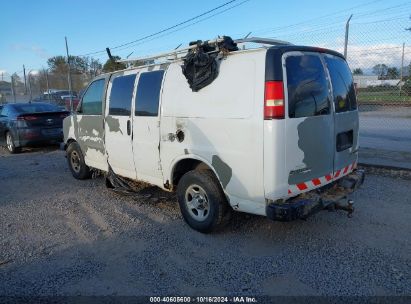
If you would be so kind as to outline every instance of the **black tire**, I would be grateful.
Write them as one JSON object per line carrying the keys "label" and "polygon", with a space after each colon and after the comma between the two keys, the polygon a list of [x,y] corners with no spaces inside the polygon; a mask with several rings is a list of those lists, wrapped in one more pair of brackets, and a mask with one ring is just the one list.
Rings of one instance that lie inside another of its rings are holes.
{"label": "black tire", "polygon": [[192,170],[183,175],[178,184],[177,191],[177,196],[181,212],[184,219],[188,225],[199,232],[206,233],[218,230],[225,226],[230,217],[232,209],[230,207],[217,179],[211,170]]}
{"label": "black tire", "polygon": [[90,169],[85,163],[83,154],[79,145],[77,142],[74,142],[70,143],[66,151],[67,155],[67,159],[69,168],[74,178],[81,180],[87,179],[91,177],[91,173]]}
{"label": "black tire", "polygon": [[17,153],[21,151],[21,149],[20,147],[16,147],[15,144],[14,138],[11,132],[6,132],[5,139],[6,137],[6,147],[9,152],[9,153],[13,154]]}

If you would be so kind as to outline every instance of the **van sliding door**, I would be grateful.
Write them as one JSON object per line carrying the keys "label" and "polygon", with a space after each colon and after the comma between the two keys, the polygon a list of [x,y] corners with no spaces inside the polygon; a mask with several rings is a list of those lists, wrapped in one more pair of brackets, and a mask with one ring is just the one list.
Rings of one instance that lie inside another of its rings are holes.
{"label": "van sliding door", "polygon": [[136,71],[119,72],[112,76],[109,82],[106,106],[105,129],[105,144],[108,163],[116,174],[125,177],[136,179],[136,173],[133,156],[132,136],[132,102],[134,95],[134,89],[136,78]]}

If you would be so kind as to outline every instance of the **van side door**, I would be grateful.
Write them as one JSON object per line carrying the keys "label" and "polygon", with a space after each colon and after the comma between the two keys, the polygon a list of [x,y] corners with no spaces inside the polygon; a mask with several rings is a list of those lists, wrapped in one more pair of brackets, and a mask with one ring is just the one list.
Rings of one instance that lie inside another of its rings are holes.
{"label": "van side door", "polygon": [[105,127],[105,142],[107,161],[115,173],[121,176],[133,179],[137,179],[133,156],[133,147],[132,143],[133,139],[132,128],[132,101],[134,98],[134,89],[137,71],[126,71],[113,74],[109,82],[107,92]]}
{"label": "van side door", "polygon": [[160,152],[159,148],[160,138],[160,128],[159,107],[164,70],[153,71],[141,72],[139,75],[135,100],[133,124],[133,142],[134,160],[137,172],[138,179],[144,181],[154,184],[163,185],[163,178],[160,163]]}
{"label": "van side door", "polygon": [[288,173],[289,195],[293,195],[307,191],[332,181],[334,150],[334,119],[331,106],[331,93],[325,68],[320,54],[313,52],[290,52],[283,55],[283,66],[285,66],[284,85],[286,92],[285,96],[287,101],[286,114],[286,152],[286,168]]}
{"label": "van side door", "polygon": [[334,119],[335,130],[334,133],[335,140],[334,153],[334,176],[336,179],[351,172],[357,164],[359,143],[358,141],[359,123],[356,95],[352,75],[347,63],[344,59],[333,55],[325,54],[324,57],[330,77],[333,96],[334,110],[335,108]]}

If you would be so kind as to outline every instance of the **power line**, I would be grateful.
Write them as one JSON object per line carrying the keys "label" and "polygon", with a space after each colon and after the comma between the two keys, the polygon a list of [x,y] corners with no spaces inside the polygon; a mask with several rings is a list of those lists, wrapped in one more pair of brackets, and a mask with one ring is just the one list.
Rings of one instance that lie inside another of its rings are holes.
{"label": "power line", "polygon": [[187,28],[204,21],[221,14],[245,3],[250,1],[252,0],[245,0],[241,2],[228,8],[218,12],[194,22],[170,32],[164,34],[159,36],[154,37],[151,39],[141,42],[137,44],[126,46],[120,49],[120,51],[123,50],[143,44],[154,40],[159,39],[172,34]]}
{"label": "power line", "polygon": [[283,29],[287,29],[301,25],[303,25],[313,21],[318,21],[316,20],[327,18],[336,15],[340,14],[343,12],[349,11],[357,8],[369,5],[382,1],[383,0],[375,0],[349,8],[335,12],[318,17],[310,19],[293,24],[286,26],[278,27],[269,29],[257,30],[257,31],[263,33],[260,31],[271,32],[275,32],[279,31]]}
{"label": "power line", "polygon": [[398,19],[402,18],[407,17],[409,16],[408,12],[407,14],[405,14],[394,16],[391,18],[378,20],[367,22],[355,22],[351,24],[356,25],[374,24],[384,22],[394,21],[398,21]]}
{"label": "power line", "polygon": [[[195,22],[189,24],[183,27],[178,28],[173,31],[165,33],[162,35],[156,36],[150,39],[137,43],[123,47],[119,49],[117,49],[117,51],[121,51],[147,43],[157,39],[164,38],[162,37],[168,36],[176,32],[180,31],[211,18],[224,13],[225,12],[235,8],[247,2],[252,1],[250,0],[245,0],[243,1],[238,3],[225,9],[203,18]],[[106,56],[105,54],[101,54],[101,55],[94,56],[94,58],[102,58]]]}
{"label": "power line", "polygon": [[[237,1],[239,0],[231,0],[227,2],[225,2],[225,3],[205,12],[174,25],[161,30],[156,32],[137,39],[117,46],[111,47],[111,49],[116,49],[135,43],[152,37],[158,35],[185,24],[202,17],[210,13],[228,5]],[[101,53],[106,51],[104,50],[101,51],[91,52],[84,55],[83,56],[91,55]]]}

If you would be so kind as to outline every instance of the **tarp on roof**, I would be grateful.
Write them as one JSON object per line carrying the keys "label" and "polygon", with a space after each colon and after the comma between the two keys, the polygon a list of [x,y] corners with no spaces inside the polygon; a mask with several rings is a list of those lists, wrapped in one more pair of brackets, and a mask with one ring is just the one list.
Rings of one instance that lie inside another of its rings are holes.
{"label": "tarp on roof", "polygon": [[196,92],[213,82],[218,77],[218,66],[219,54],[220,52],[225,53],[238,50],[236,43],[229,37],[223,35],[223,41],[219,42],[216,47],[209,45],[207,41],[203,42],[201,40],[189,43],[192,45],[197,45],[198,47],[188,52],[184,59],[184,63],[182,67],[182,71],[187,80],[192,91]]}

